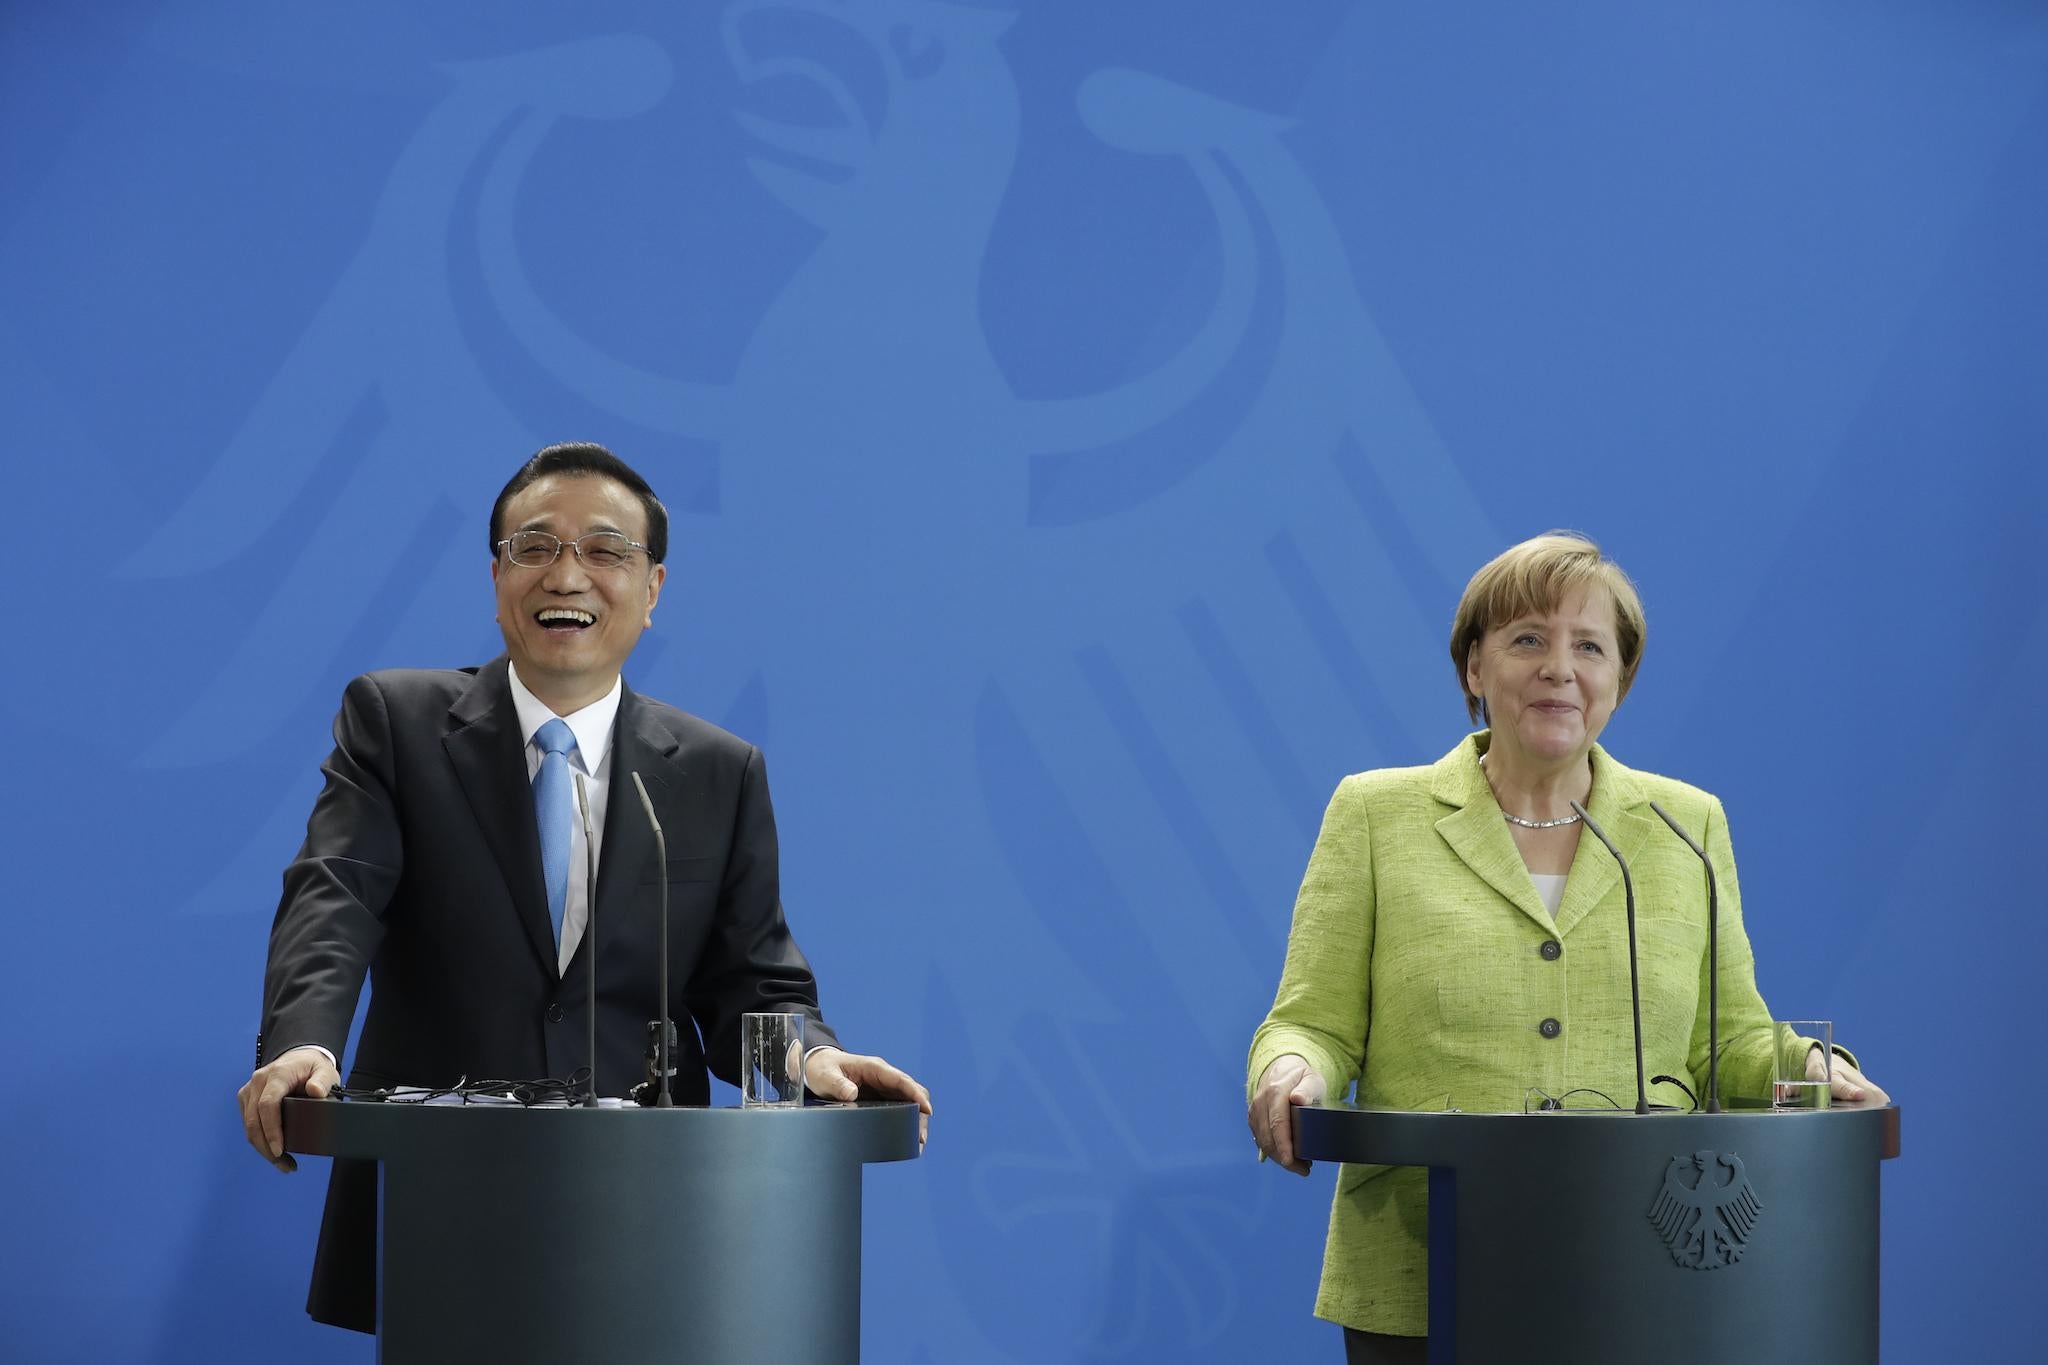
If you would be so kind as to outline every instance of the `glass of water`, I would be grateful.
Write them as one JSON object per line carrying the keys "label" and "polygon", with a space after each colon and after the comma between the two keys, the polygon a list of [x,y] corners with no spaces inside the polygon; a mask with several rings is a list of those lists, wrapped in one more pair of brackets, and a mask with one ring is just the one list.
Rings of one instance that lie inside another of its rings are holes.
{"label": "glass of water", "polygon": [[804,1014],[790,1013],[747,1013],[742,1015],[742,1107],[801,1107],[804,1091]]}
{"label": "glass of water", "polygon": [[[1832,1026],[1830,1021],[1807,1020],[1777,1022],[1772,1094],[1772,1106],[1781,1109],[1826,1109],[1830,1103],[1833,1055],[1832,1046]],[[1815,1070],[1819,1080],[1809,1074],[1809,1058],[1817,1054],[1820,1064]]]}

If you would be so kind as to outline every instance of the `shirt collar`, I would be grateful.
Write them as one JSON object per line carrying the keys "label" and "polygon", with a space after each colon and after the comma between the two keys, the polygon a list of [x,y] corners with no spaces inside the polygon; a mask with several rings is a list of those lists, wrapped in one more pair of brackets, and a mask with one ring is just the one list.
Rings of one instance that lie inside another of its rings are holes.
{"label": "shirt collar", "polygon": [[[584,772],[593,776],[598,773],[607,756],[622,695],[622,679],[615,677],[612,687],[604,696],[571,714],[560,718],[569,726],[575,737]],[[508,679],[523,742],[531,746],[535,733],[556,714],[522,683],[514,665],[508,664]]]}

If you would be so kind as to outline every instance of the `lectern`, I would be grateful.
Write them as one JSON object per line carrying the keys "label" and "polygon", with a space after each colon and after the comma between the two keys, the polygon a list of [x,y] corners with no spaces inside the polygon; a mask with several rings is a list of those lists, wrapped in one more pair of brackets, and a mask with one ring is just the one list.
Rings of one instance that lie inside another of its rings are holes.
{"label": "lectern", "polygon": [[505,1365],[562,1361],[731,1363],[857,1362],[859,1351],[862,1165],[918,1156],[916,1105],[890,1102],[781,1109],[555,1109],[289,1099],[284,1102],[286,1147],[296,1153],[375,1160],[380,1178],[378,1359],[391,1365],[485,1359]]}
{"label": "lectern", "polygon": [[1429,1167],[1429,1348],[1432,1365],[1460,1362],[1569,1361],[1576,1365],[1724,1365],[1728,1362],[1797,1362],[1801,1365],[1871,1365],[1878,1357],[1879,1162],[1899,1152],[1896,1106],[1698,1114],[1565,1111],[1518,1114],[1384,1111],[1334,1104],[1296,1110],[1296,1151],[1310,1160]]}

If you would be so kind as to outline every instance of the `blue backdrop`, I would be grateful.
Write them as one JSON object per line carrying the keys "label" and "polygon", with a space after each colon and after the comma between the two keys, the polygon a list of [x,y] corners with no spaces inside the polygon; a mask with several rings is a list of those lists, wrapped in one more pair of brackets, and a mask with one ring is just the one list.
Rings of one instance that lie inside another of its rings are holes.
{"label": "blue backdrop", "polygon": [[1298,1182],[1252,1162],[1240,1104],[1244,1048],[1276,981],[1291,901],[1325,798],[1344,772],[1435,759],[1465,728],[1445,636],[1463,579],[1505,544],[1558,524],[1593,532],[1642,583],[1653,623],[1643,676],[1607,734],[1622,759],[1715,789],[1730,810],[1765,997],[1782,1016],[1826,1016],[1907,1108],[1904,1158],[1885,1171],[1885,1343],[1893,1360],[2036,1358],[2042,1097],[2031,1048],[2043,947],[2040,838],[2048,412],[2048,9],[2025,0],[1738,0],[1714,7],[1043,1],[1007,8],[912,0],[550,6],[18,3],[0,7],[0,403],[15,506],[7,844],[2,1355],[31,1361],[368,1360],[369,1344],[302,1318],[322,1167],[285,1180],[246,1150],[231,1102],[250,1061],[266,932],[344,680],[373,666],[478,663],[496,652],[482,523],[495,489],[541,443],[597,438],[647,470],[675,513],[673,575],[630,680],[763,744],[776,781],[789,908],[841,1033],[928,1079],[940,1107],[926,1161],[869,1174],[866,1347],[875,1362],[1334,1359],[1335,1333],[1309,1316],[1332,1172]]}

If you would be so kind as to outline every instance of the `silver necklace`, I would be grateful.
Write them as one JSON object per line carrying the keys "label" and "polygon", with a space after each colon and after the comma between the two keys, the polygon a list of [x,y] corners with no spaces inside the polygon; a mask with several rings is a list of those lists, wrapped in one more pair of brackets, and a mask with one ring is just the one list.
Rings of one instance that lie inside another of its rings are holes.
{"label": "silver necklace", "polygon": [[[1555,819],[1538,821],[1517,816],[1502,810],[1503,817],[1509,823],[1519,827],[1535,830],[1557,828],[1577,823],[1581,817],[1575,812],[1567,816]],[[1481,755],[1479,762],[1483,770],[1485,766],[1485,756]]]}
{"label": "silver necklace", "polygon": [[1576,813],[1556,819],[1541,821],[1530,820],[1502,811],[1504,819],[1513,825],[1534,830],[1550,829],[1570,825],[1579,821],[1581,817]]}

